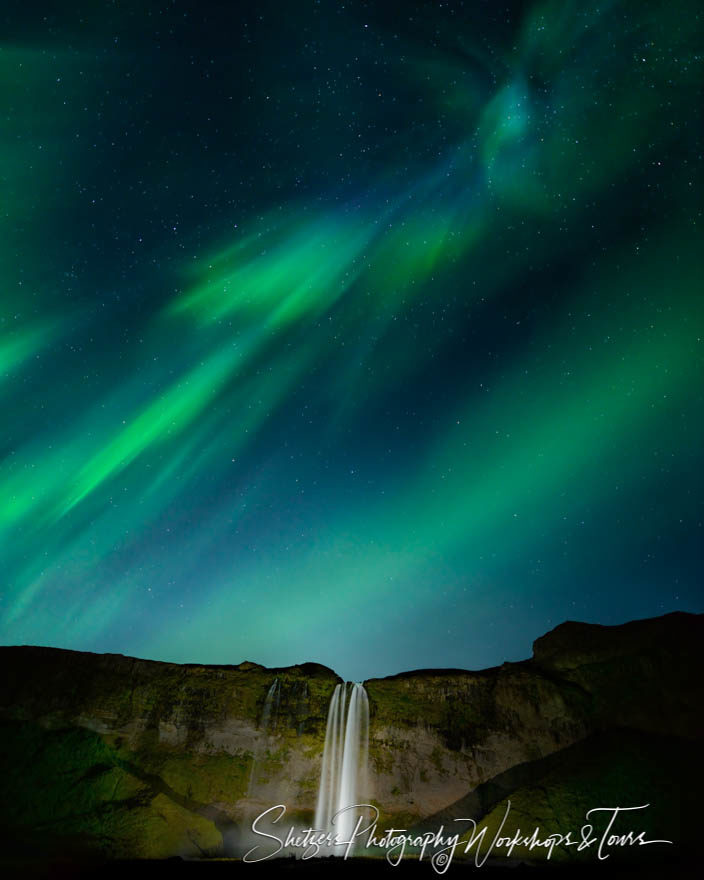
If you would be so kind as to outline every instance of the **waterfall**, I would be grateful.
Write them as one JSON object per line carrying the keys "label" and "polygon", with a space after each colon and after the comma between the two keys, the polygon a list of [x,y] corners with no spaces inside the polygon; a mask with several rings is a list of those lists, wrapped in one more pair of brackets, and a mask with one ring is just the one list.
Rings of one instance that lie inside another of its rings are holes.
{"label": "waterfall", "polygon": [[359,815],[353,811],[345,812],[332,823],[333,818],[338,811],[357,804],[367,797],[367,767],[369,712],[367,694],[362,684],[348,683],[336,685],[329,707],[319,790],[315,816],[315,828],[322,831],[332,831],[338,834],[341,840],[348,840],[353,832]]}
{"label": "waterfall", "polygon": [[255,776],[259,760],[265,744],[264,740],[270,728],[275,729],[277,724],[281,690],[279,678],[275,678],[266,695],[258,727],[262,734],[257,741],[253,751],[250,773],[247,790],[247,797],[251,797],[255,793],[256,785]]}
{"label": "waterfall", "polygon": [[267,731],[273,714],[273,726],[276,727],[278,712],[280,701],[280,683],[278,678],[275,678],[267,693],[264,703],[262,714],[259,725],[259,728],[265,732]]}

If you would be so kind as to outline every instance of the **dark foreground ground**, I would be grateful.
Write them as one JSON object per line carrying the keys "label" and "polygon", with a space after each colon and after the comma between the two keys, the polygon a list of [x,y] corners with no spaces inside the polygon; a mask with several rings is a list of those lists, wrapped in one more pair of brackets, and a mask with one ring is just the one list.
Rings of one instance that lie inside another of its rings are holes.
{"label": "dark foreground ground", "polygon": [[693,855],[665,861],[654,859],[638,863],[620,863],[613,859],[574,865],[513,863],[508,865],[489,861],[479,868],[470,862],[454,860],[444,875],[435,872],[429,862],[408,857],[395,867],[381,859],[353,858],[346,860],[335,858],[320,858],[303,861],[292,859],[278,859],[256,864],[245,864],[238,860],[187,861],[177,858],[156,861],[140,860],[81,863],[57,860],[49,862],[29,859],[0,860],[0,878],[24,878],[28,880],[74,878],[117,880],[136,880],[143,877],[153,880],[170,880],[174,878],[216,880],[229,877],[245,880],[249,875],[258,878],[268,876],[288,878],[309,876],[315,878],[333,877],[398,880],[428,878],[451,875],[455,880],[468,875],[479,880],[483,877],[513,880],[556,880],[597,878],[634,880],[642,878],[693,878],[701,876],[701,865]]}

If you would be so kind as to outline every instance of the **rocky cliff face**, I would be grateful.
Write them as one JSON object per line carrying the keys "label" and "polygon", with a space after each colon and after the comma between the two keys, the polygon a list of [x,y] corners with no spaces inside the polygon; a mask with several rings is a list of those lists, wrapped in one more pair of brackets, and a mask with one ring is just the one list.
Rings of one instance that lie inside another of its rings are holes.
{"label": "rocky cliff face", "polygon": [[[272,671],[250,662],[227,668],[150,662],[116,655],[96,655],[36,647],[0,648],[3,675],[0,689],[4,827],[22,831],[40,827],[57,843],[57,849],[101,850],[112,856],[163,857],[173,855],[209,855],[221,853],[249,815],[283,800],[295,810],[313,809],[329,699],[339,677],[316,663]],[[267,692],[275,678],[281,683],[279,704],[265,731],[259,727]]]}
{"label": "rocky cliff face", "polygon": [[704,634],[704,615],[674,614],[615,627],[566,622],[535,642],[533,659],[480,672],[449,670],[417,671],[367,683],[373,720],[369,747],[377,800],[385,811],[410,821],[435,811],[511,767],[540,758],[578,742],[591,733],[616,727],[691,739],[704,736],[703,679],[698,647]]}
{"label": "rocky cliff face", "polygon": [[[339,678],[329,669],[312,663],[273,671],[249,662],[230,667],[179,665],[34,647],[0,647],[0,771],[3,791],[0,818],[6,840],[55,852],[147,857],[216,855],[236,851],[239,832],[262,810],[277,803],[287,803],[289,819],[310,822],[315,804],[329,701]],[[453,670],[418,671],[366,682],[370,705],[370,761],[372,798],[385,820],[399,827],[435,814],[502,778],[504,784],[528,791],[543,760],[605,731],[626,728],[636,736],[669,736],[691,741],[704,736],[699,650],[704,632],[704,616],[675,614],[614,628],[567,622],[535,642],[533,659],[480,672]],[[266,697],[275,679],[279,682],[277,702],[264,713]],[[500,802],[480,801],[488,814]]]}

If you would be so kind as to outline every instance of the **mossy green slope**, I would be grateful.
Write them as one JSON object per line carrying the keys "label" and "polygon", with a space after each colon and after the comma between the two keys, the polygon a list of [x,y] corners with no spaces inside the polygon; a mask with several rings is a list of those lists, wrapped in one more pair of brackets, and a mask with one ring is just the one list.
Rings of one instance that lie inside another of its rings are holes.
{"label": "mossy green slope", "polygon": [[222,837],[214,822],[204,815],[203,805],[177,801],[152,781],[135,775],[99,735],[84,729],[47,730],[29,722],[5,722],[0,725],[0,775],[3,781],[4,796],[0,802],[0,814],[4,837],[23,840],[33,850],[66,851],[87,855],[97,853],[115,857],[161,858],[176,854],[193,856],[222,852]]}
{"label": "mossy green slope", "polygon": [[[701,758],[701,743],[625,730],[614,730],[594,736],[558,754],[549,768],[528,784],[522,785],[500,800],[479,821],[479,827],[487,827],[486,839],[513,837],[517,832],[527,837],[538,827],[542,839],[551,834],[565,835],[570,831],[572,840],[581,841],[581,828],[587,825],[594,826],[588,837],[595,842],[583,848],[558,842],[550,859],[559,862],[591,862],[598,868],[598,849],[610,820],[615,818],[601,850],[602,861],[675,861],[691,856],[699,845],[698,801],[704,779]],[[511,854],[513,858],[540,862],[546,859],[546,851],[518,844]],[[667,840],[672,843],[645,845],[622,840],[631,830],[636,838],[643,831],[645,841]],[[491,855],[506,855],[506,847],[499,847]],[[625,809],[614,818],[612,810],[616,807]],[[608,846],[611,837],[620,838]]]}

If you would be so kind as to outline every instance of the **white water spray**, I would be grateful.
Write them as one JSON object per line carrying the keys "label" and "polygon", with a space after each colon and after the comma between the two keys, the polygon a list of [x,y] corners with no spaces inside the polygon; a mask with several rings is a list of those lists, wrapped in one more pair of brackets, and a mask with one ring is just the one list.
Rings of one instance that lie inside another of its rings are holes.
{"label": "white water spray", "polygon": [[341,840],[349,840],[359,815],[355,810],[348,810],[335,818],[335,813],[360,803],[367,797],[367,771],[369,712],[367,694],[362,684],[349,683],[336,685],[329,707],[319,790],[315,816],[315,828],[322,831],[331,831],[337,834]]}

